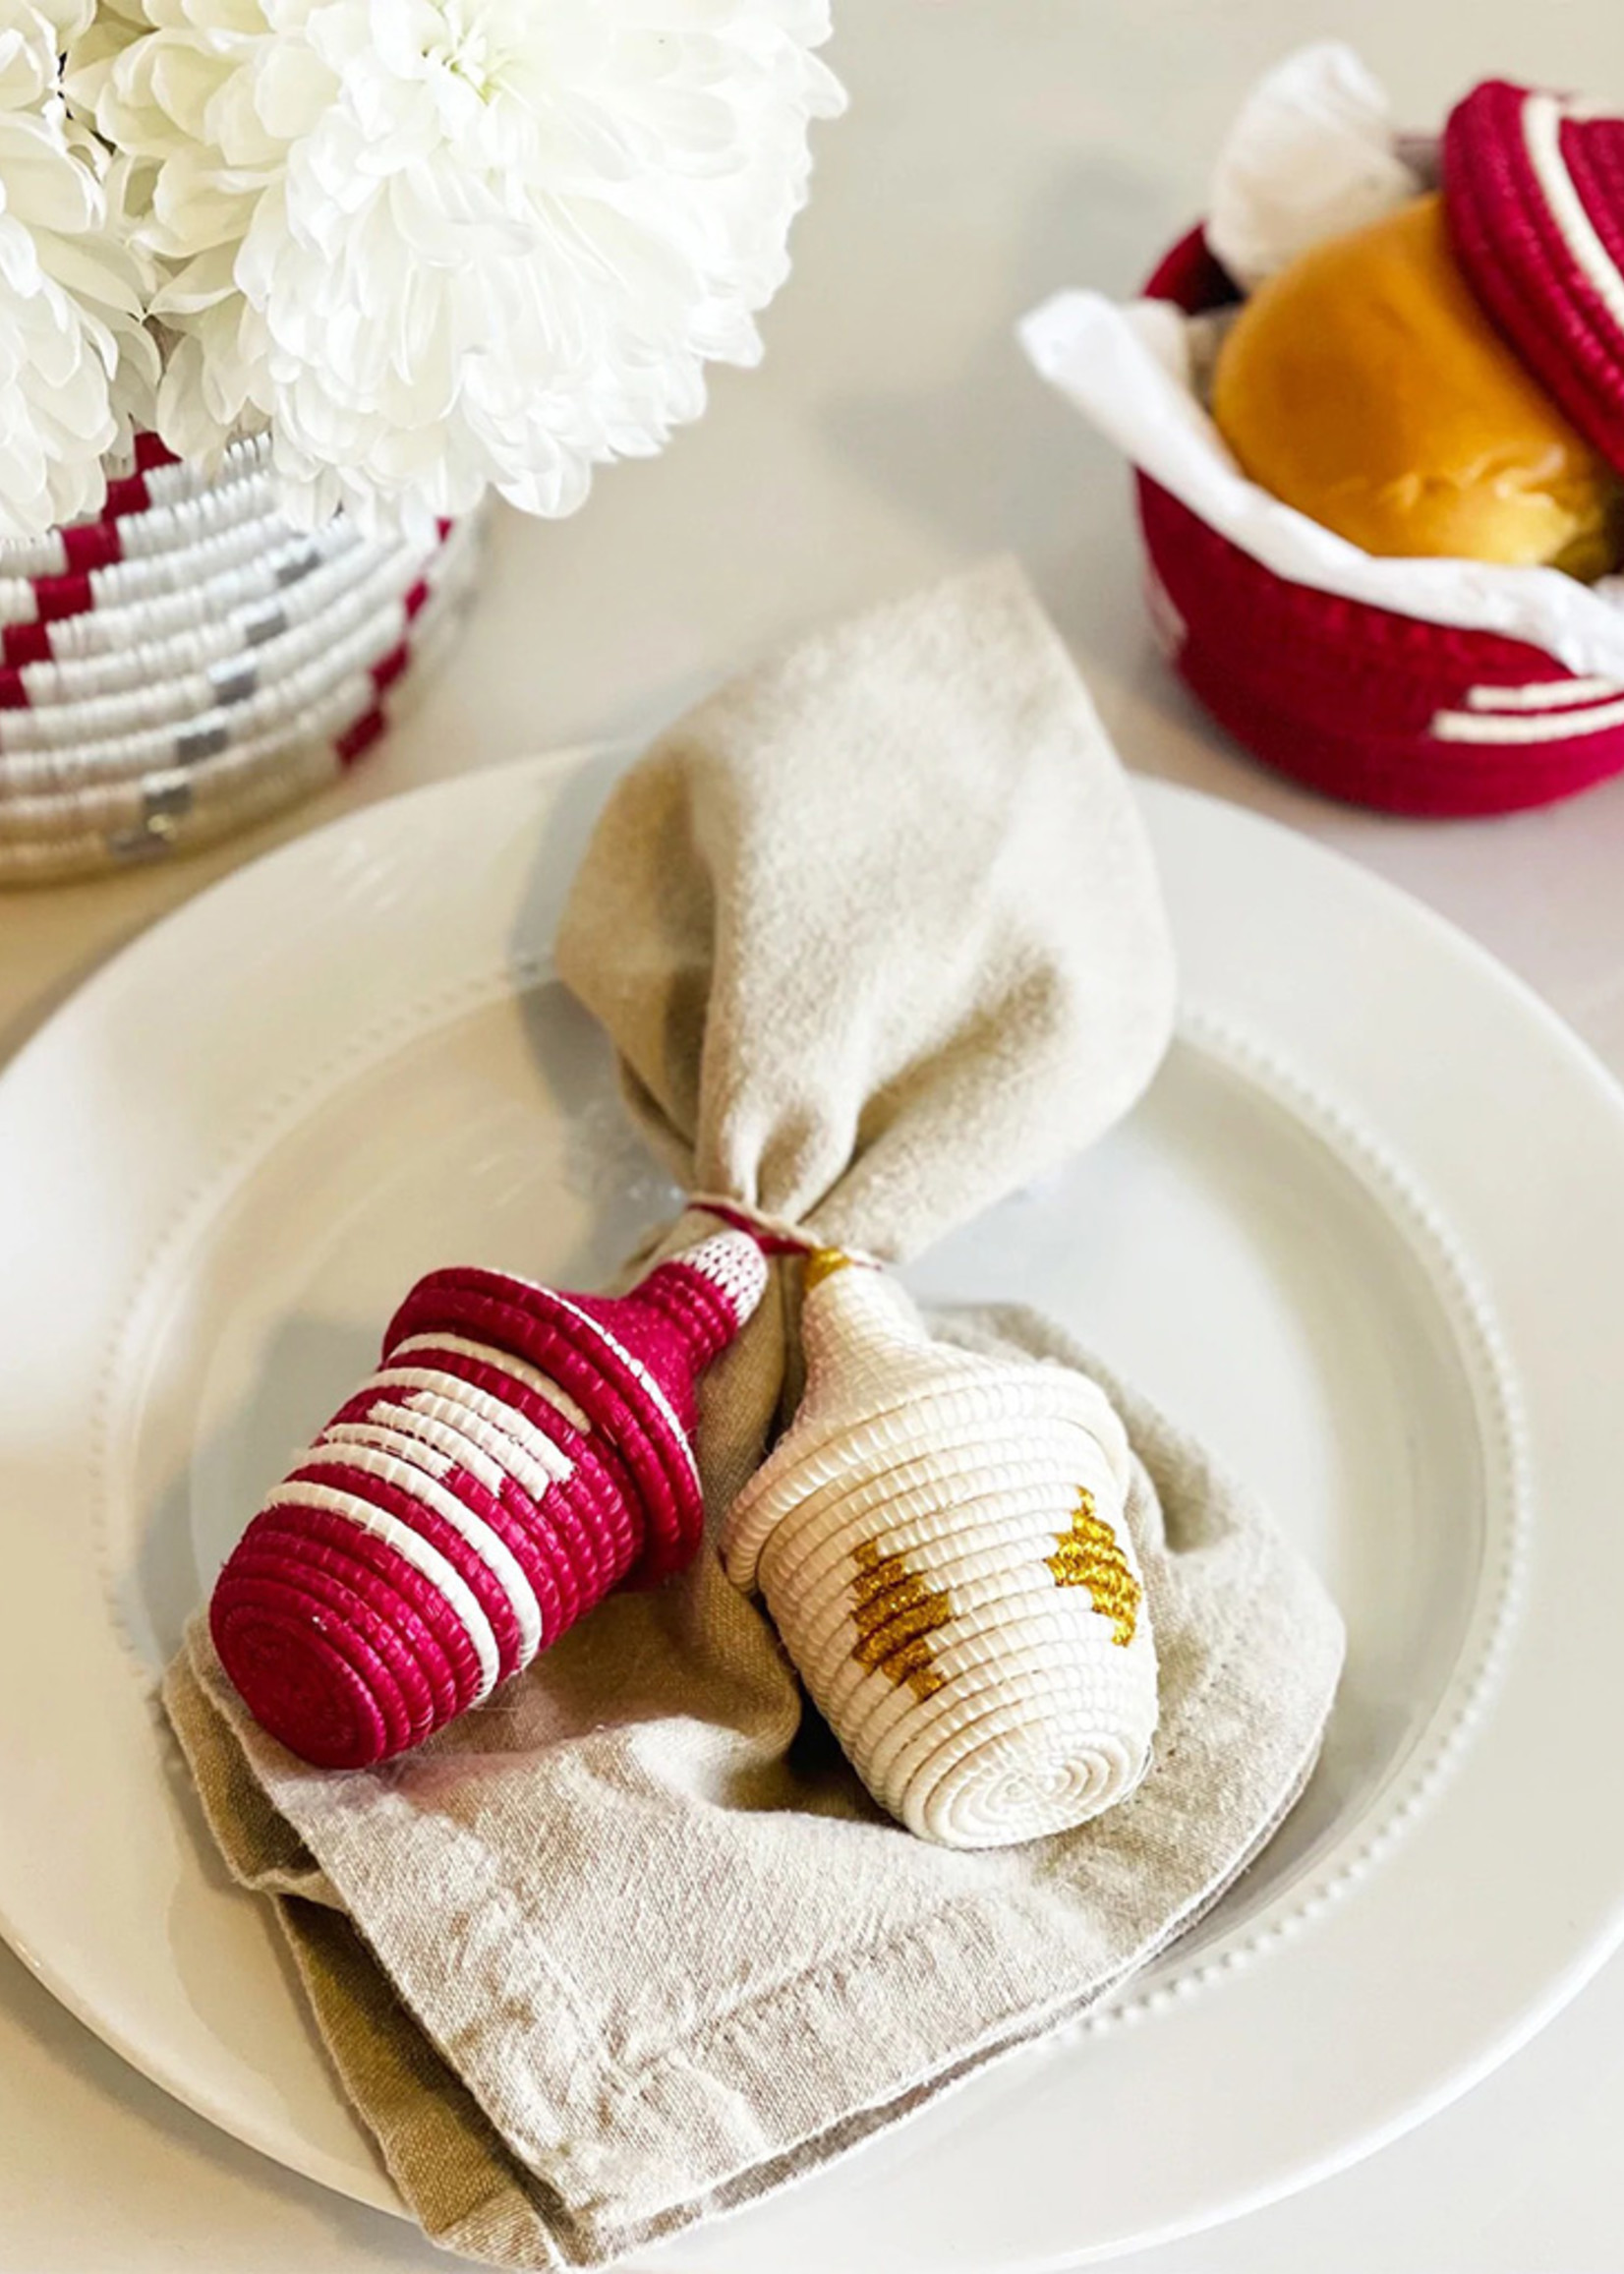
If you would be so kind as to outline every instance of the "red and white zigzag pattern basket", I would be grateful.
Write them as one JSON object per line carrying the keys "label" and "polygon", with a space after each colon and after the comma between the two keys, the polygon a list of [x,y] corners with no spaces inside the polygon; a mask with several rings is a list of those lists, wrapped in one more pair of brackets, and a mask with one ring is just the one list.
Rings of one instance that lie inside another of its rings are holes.
{"label": "red and white zigzag pattern basket", "polygon": [[204,844],[334,781],[377,740],[419,668],[446,646],[472,586],[478,532],[466,523],[408,539],[371,540],[343,516],[311,533],[295,529],[277,514],[265,444],[238,443],[214,475],[175,461],[150,436],[139,441],[133,469],[112,479],[100,515],[32,540],[0,542],[0,885],[30,884],[111,870]]}

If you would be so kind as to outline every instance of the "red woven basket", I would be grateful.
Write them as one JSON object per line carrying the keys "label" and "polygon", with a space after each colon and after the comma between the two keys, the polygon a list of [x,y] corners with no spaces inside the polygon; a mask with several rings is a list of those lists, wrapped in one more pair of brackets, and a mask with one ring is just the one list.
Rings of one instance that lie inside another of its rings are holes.
{"label": "red woven basket", "polygon": [[[1140,476],[1137,498],[1150,564],[1152,611],[1178,671],[1214,718],[1265,763],[1332,797],[1399,813],[1436,817],[1504,813],[1567,797],[1624,769],[1624,685],[1578,677],[1552,656],[1527,643],[1392,612],[1281,577],[1225,539],[1153,481]],[[1239,295],[1197,229],[1173,249],[1148,281],[1145,292],[1194,314],[1231,304]],[[1452,157],[1487,103],[1521,91],[1493,87],[1469,99],[1450,124]],[[1618,456],[1616,427],[1601,445]],[[1549,312],[1541,310],[1540,331],[1548,341]]]}

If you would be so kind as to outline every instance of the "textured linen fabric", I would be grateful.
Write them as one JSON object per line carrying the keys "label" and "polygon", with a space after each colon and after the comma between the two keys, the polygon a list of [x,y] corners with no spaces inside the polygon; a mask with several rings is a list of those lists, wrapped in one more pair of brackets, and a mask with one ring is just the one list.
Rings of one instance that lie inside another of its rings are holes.
{"label": "textured linen fabric", "polygon": [[1131,1106],[1167,1048],[1175,1000],[1172,951],[1147,841],[1119,764],[1068,655],[1018,569],[1001,562],[825,633],[724,688],[660,740],[611,796],[567,906],[557,945],[559,973],[615,1039],[636,1119],[681,1182],[803,1223],[826,1243],[901,1258],[1088,1142]]}
{"label": "textured linen fabric", "polygon": [[[165,1693],[215,1836],[234,1873],[274,1900],[337,2069],[423,2227],[453,2249],[515,2269],[603,2263],[813,2170],[991,2060],[1087,2008],[1195,1918],[1248,1862],[1294,1801],[1316,1756],[1342,1657],[1337,1614],[1262,1507],[1161,1416],[1024,1313],[938,1328],[974,1348],[1022,1348],[1080,1366],[1117,1401],[1135,1455],[1127,1511],[1158,1643],[1162,1714],[1151,1770],[1129,1801],[1076,1832],[986,1854],[930,1846],[882,1817],[802,1697],[767,1620],[725,1577],[714,1546],[661,1591],[611,1599],[484,1708],[379,1771],[312,1771],[253,1724],[196,1620]],[[1166,1045],[1172,960],[1146,846],[1122,776],[1066,656],[1016,574],[996,568],[831,634],[725,690],[659,743],[611,799],[565,916],[560,965],[620,1045],[639,1117],[684,1177],[860,1248],[905,1254],[1096,1134],[1139,1092]],[[780,1259],[761,1309],[701,1383],[698,1448],[712,1532],[770,1445],[797,1386],[798,1264]],[[668,1253],[715,1224],[690,1212],[659,1243]]]}

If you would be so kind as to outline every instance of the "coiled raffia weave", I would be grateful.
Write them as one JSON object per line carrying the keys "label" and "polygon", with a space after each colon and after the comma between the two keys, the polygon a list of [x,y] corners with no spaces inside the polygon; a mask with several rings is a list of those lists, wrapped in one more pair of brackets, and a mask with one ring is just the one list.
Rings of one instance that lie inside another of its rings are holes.
{"label": "coiled raffia weave", "polygon": [[330,1768],[367,1767],[416,1744],[491,1695],[621,1582],[652,1583],[689,1562],[703,1538],[704,1505],[691,1443],[696,1376],[752,1313],[767,1282],[763,1254],[748,1234],[730,1229],[659,1265],[625,1298],[567,1295],[489,1269],[435,1272],[414,1287],[387,1329],[379,1369],[343,1406],[254,1520],[217,1580],[209,1622],[218,1657],[258,1721],[304,1759]]}
{"label": "coiled raffia weave", "polygon": [[118,868],[209,842],[331,782],[372,746],[400,706],[408,677],[442,652],[472,587],[478,532],[468,523],[408,540],[370,540],[344,519],[301,533],[276,514],[265,444],[236,444],[214,478],[174,461],[147,437],[139,445],[135,470],[112,481],[100,518],[0,546],[0,885],[29,884]]}
{"label": "coiled raffia weave", "polygon": [[723,1541],[728,1574],[741,1588],[759,1591],[803,1682],[874,1798],[917,1836],[972,1849],[1015,1843],[1076,1826],[1126,1796],[1147,1769],[1157,1717],[1157,1666],[1141,1577],[1124,1512],[1131,1457],[1120,1419],[1094,1383],[1062,1366],[990,1359],[932,1341],[900,1289],[878,1268],[824,1251],[810,1259],[802,1322],[807,1387],[790,1429],[728,1513]]}
{"label": "coiled raffia weave", "polygon": [[[1399,813],[1435,818],[1513,812],[1571,796],[1624,769],[1624,679],[1494,631],[1413,616],[1279,576],[1143,474],[1138,485],[1155,625],[1181,677],[1217,720],[1267,764],[1328,795]],[[1451,113],[1441,145],[1442,187],[1455,256],[1487,314],[1569,418],[1614,467],[1624,471],[1624,117],[1612,108],[1495,81],[1479,86]],[[1143,289],[1194,315],[1232,305],[1238,293],[1197,231],[1172,249]],[[1547,569],[1496,572],[1544,578]]]}

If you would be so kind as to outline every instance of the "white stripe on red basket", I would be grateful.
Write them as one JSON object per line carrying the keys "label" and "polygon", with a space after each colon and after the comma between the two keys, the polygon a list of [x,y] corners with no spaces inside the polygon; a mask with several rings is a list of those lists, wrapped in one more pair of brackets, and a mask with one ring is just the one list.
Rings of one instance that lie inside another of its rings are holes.
{"label": "white stripe on red basket", "polygon": [[500,1347],[449,1333],[425,1333],[406,1338],[390,1349],[390,1372],[396,1373],[401,1358],[428,1352],[441,1352],[480,1363],[507,1375],[556,1409],[581,1436],[592,1434],[592,1420],[561,1385],[535,1366]]}
{"label": "white stripe on red basket", "polygon": [[1614,322],[1624,330],[1624,278],[1594,225],[1573,181],[1560,144],[1564,124],[1615,115],[1603,106],[1567,102],[1554,95],[1537,90],[1526,97],[1523,109],[1523,130],[1526,149],[1550,213],[1559,228],[1568,251]]}
{"label": "white stripe on red basket", "polygon": [[264,1502],[264,1509],[313,1507],[347,1521],[379,1539],[415,1567],[455,1610],[474,1650],[481,1671],[480,1687],[473,1703],[483,1702],[500,1679],[500,1653],[494,1631],[477,1597],[454,1564],[410,1525],[358,1494],[314,1481],[294,1481],[275,1489]]}
{"label": "white stripe on red basket", "polygon": [[[507,1466],[533,1497],[539,1497],[551,1483],[561,1482],[574,1473],[575,1462],[520,1410],[451,1372],[439,1369],[391,1366],[373,1377],[367,1390],[380,1397],[399,1397],[405,1391],[404,1408],[427,1421],[441,1423],[473,1435]],[[496,1371],[500,1354],[486,1358],[480,1346],[468,1345],[466,1355]],[[551,1405],[538,1379],[532,1391]],[[498,1370],[514,1379],[511,1366]],[[458,1355],[438,1341],[446,1356]],[[562,1402],[555,1409],[568,1421]]]}
{"label": "white stripe on red basket", "polygon": [[1624,682],[1600,676],[1548,680],[1522,685],[1486,685],[1471,688],[1466,698],[1467,709],[1479,712],[1531,712],[1562,710],[1624,697]]}
{"label": "white stripe on red basket", "polygon": [[[1492,706],[1441,711],[1431,721],[1429,731],[1438,741],[1506,746],[1533,745],[1602,733],[1624,725],[1624,699],[1601,701],[1582,699],[1565,707],[1556,707],[1558,691],[1589,683],[1575,681],[1554,683],[1551,702],[1540,703],[1538,689],[1505,690],[1474,689],[1467,699],[1470,706],[1478,695],[1514,692],[1528,699],[1518,704],[1503,701]],[[1624,698],[1624,689],[1608,687],[1614,698]]]}
{"label": "white stripe on red basket", "polygon": [[[532,1585],[508,1544],[460,1493],[428,1470],[419,1441],[402,1433],[392,1432],[388,1449],[359,1443],[329,1443],[326,1432],[302,1458],[296,1483],[311,1471],[336,1467],[372,1477],[415,1501],[454,1531],[494,1581],[513,1615],[524,1663],[541,1648],[544,1626],[541,1607]],[[454,1475],[454,1467],[448,1465],[445,1475]]]}

